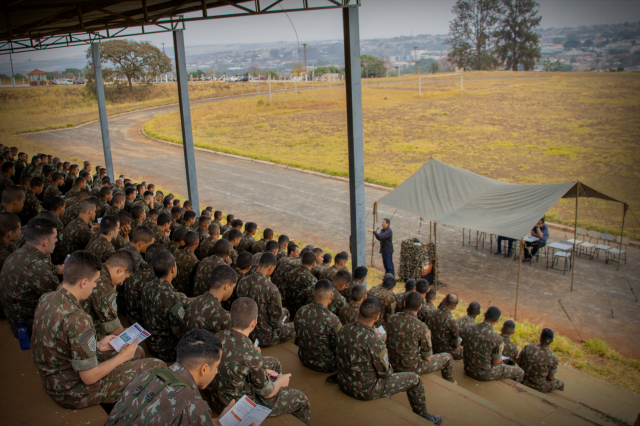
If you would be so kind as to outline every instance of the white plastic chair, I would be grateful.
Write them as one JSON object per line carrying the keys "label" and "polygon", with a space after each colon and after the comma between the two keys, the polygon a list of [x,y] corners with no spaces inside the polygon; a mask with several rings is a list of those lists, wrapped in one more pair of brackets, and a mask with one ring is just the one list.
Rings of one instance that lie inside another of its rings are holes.
{"label": "white plastic chair", "polygon": [[[571,251],[559,251],[554,253],[553,266],[557,265],[559,263],[559,259],[562,258],[564,259],[563,274],[566,274],[567,271],[571,269],[572,265],[572,259],[571,255],[572,255]],[[556,268],[551,267],[554,269]]]}
{"label": "white plastic chair", "polygon": [[[589,237],[589,241],[584,241],[580,246],[579,255],[584,254],[588,255],[592,260],[595,251],[594,249],[598,244],[600,236],[600,232],[588,230],[586,235]],[[595,242],[592,241],[595,239]]]}
{"label": "white plastic chair", "polygon": [[630,241],[630,239],[626,237],[617,236],[615,240],[619,247],[609,249],[607,252],[607,264],[609,260],[615,262],[619,263],[622,259],[626,265],[626,248]]}
{"label": "white plastic chair", "polygon": [[[587,235],[587,229],[581,228],[576,228],[576,236],[575,240],[574,238],[567,240],[569,243],[574,244],[575,241],[576,246],[578,246],[584,243],[586,239]],[[579,238],[582,237],[582,239]]]}
{"label": "white plastic chair", "polygon": [[595,251],[594,256],[599,258],[599,253],[601,250],[605,252],[607,252],[611,249],[611,245],[608,244],[610,244],[614,241],[615,237],[614,236],[610,234],[606,234],[602,233],[600,237],[603,241],[603,243],[601,244],[597,244],[594,248]]}

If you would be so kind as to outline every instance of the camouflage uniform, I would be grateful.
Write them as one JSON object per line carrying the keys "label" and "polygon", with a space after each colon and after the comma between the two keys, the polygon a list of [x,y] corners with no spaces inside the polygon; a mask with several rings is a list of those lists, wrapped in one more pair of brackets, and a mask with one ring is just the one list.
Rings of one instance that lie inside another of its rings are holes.
{"label": "camouflage uniform", "polygon": [[382,326],[386,328],[386,324],[390,318],[395,312],[396,306],[396,300],[393,294],[390,290],[385,289],[382,285],[377,285],[368,290],[368,296],[377,298],[381,301],[382,305],[382,311],[379,320],[375,324],[376,327]]}
{"label": "camouflage uniform", "polygon": [[143,223],[136,221],[138,220],[132,219],[131,223],[130,224],[131,230],[133,230],[138,227],[143,225],[141,224]]}
{"label": "camouflage uniform", "polygon": [[198,233],[199,239],[199,243],[202,243],[203,240],[209,237],[208,229],[206,229],[204,230],[197,226],[196,231]]}
{"label": "camouflage uniform", "polygon": [[70,200],[68,199],[75,198],[81,190],[80,188],[73,186],[65,195],[65,199]]}
{"label": "camouflage uniform", "polygon": [[462,359],[463,351],[462,346],[455,347],[454,344],[459,341],[459,330],[457,321],[453,317],[452,313],[441,306],[430,314],[426,323],[432,333],[433,352],[437,354],[446,352],[452,355],[455,360]]}
{"label": "camouflage uniform", "polygon": [[[127,294],[128,288],[132,282],[138,270],[143,263],[145,263],[143,258],[141,254],[130,243],[125,241],[124,247],[122,249],[127,251],[133,255],[136,268],[136,273],[133,274],[124,281],[122,285],[117,286],[117,291],[118,295],[117,302],[120,309],[121,313],[128,315],[128,311],[129,301],[125,299],[127,299]],[[136,300],[137,306],[140,306],[141,302],[141,294]]]}
{"label": "camouflage uniform", "polygon": [[94,235],[98,235],[97,239],[92,238],[93,241],[90,241],[86,247],[86,250],[92,253],[98,257],[104,263],[108,257],[115,252],[115,248],[114,248],[112,243],[105,238],[101,237],[99,233],[95,233]]}
{"label": "camouflage uniform", "polygon": [[321,279],[327,279],[333,282],[333,280],[336,274],[339,270],[334,264],[333,266],[327,267],[320,271],[318,280]]}
{"label": "camouflage uniform", "polygon": [[[313,296],[314,286],[303,289],[299,289],[298,295],[296,297],[296,303],[295,308],[296,312],[304,306],[315,302]],[[334,286],[333,289],[333,298],[327,309],[337,316],[340,314],[340,310],[347,305],[346,300]]]}
{"label": "camouflage uniform", "polygon": [[232,262],[230,266],[235,267],[235,266],[239,253],[234,247],[230,248],[229,256]]}
{"label": "camouflage uniform", "polygon": [[68,173],[66,177],[64,182],[64,186],[66,193],[67,195],[72,188],[78,176]]}
{"label": "camouflage uniform", "polygon": [[126,197],[125,196],[125,201],[124,210],[130,213],[131,208],[133,204],[133,202],[130,198]]}
{"label": "camouflage uniform", "polygon": [[340,292],[343,297],[347,300],[351,300],[351,292],[353,287],[357,285],[362,284],[357,280],[354,279]]}
{"label": "camouflage uniform", "polygon": [[53,198],[60,197],[62,195],[58,188],[55,184],[50,184],[47,188],[43,193],[43,199],[45,206],[49,206],[50,203]]}
{"label": "camouflage uniform", "polygon": [[175,255],[174,255],[178,271],[176,276],[172,282],[173,285],[176,290],[190,296],[193,294],[194,281],[198,265],[200,263],[195,255],[192,251],[185,249],[177,251]]}
{"label": "camouflage uniform", "polygon": [[[143,261],[136,270],[122,285],[125,286],[124,293],[124,298],[127,318],[130,324],[140,323],[144,325],[142,314],[142,291],[147,282],[152,281],[156,279],[151,265]],[[118,286],[119,288],[123,286]]]}
{"label": "camouflage uniform", "polygon": [[130,243],[126,240],[124,238],[122,235],[119,234],[113,238],[111,242],[113,246],[116,251],[120,250],[126,247],[126,245]]}
{"label": "camouflage uniform", "polygon": [[[282,296],[283,305],[288,309],[291,315],[295,317],[296,310],[299,308],[298,304],[297,296],[306,290],[313,289],[317,281],[315,277],[313,277],[308,269],[300,264],[283,267],[277,271],[279,275],[284,275],[282,278],[278,287]],[[304,298],[306,298],[308,293],[306,293]]]}
{"label": "camouflage uniform", "polygon": [[266,251],[266,246],[267,240],[263,238],[262,238],[254,244],[252,248],[251,253],[254,254],[260,253]]}
{"label": "camouflage uniform", "polygon": [[157,426],[174,425],[213,426],[212,413],[207,403],[203,400],[191,373],[179,363],[175,363],[168,369],[174,372],[190,386],[166,386],[159,392],[155,391],[162,385],[162,379],[157,378],[147,385],[147,389],[155,395],[150,403],[138,414],[133,422],[128,423],[133,415],[137,413],[143,399],[135,397],[137,387],[142,385],[154,370],[145,371],[134,379],[124,391],[120,399],[113,409],[106,424],[111,425],[124,404],[129,398],[134,397],[133,401],[118,418],[115,424],[122,426],[129,424],[136,426]]}
{"label": "camouflage uniform", "polygon": [[0,194],[6,187],[14,185],[13,181],[8,175],[4,173],[0,173]]}
{"label": "camouflage uniform", "polygon": [[167,250],[171,250],[171,246],[175,246],[171,241],[169,237],[166,235],[164,231],[160,229],[156,224],[155,226],[151,228],[154,232],[155,236],[155,242],[158,243],[163,244]]}
{"label": "camouflage uniform", "polygon": [[278,248],[277,259],[278,263],[282,258],[288,257],[286,251],[280,248]]}
{"label": "camouflage uniform", "polygon": [[65,227],[75,219],[78,218],[79,214],[79,204],[74,205],[70,207],[66,201],[65,213],[61,219],[62,223]]}
{"label": "camouflage uniform", "polygon": [[476,324],[475,318],[472,317],[468,315],[464,316],[457,319],[459,333],[460,337],[463,337],[468,328],[472,325]]}
{"label": "camouflage uniform", "polygon": [[[6,260],[13,252],[17,250],[16,245],[12,242],[7,244],[0,240],[0,272]],[[3,307],[1,302],[2,298],[2,292],[0,286],[0,320],[5,320],[6,318]]]}
{"label": "camouflage uniform", "polygon": [[298,356],[303,365],[313,370],[325,373],[335,372],[337,370],[336,345],[337,336],[342,326],[337,316],[331,313],[324,305],[314,302],[301,308],[297,313],[295,317],[295,326],[296,338],[295,343],[298,347]]}
{"label": "camouflage uniform", "polygon": [[393,395],[400,392],[406,392],[411,406],[415,413],[424,417],[427,413],[423,383],[418,375],[414,373],[394,373],[392,368],[388,361],[387,350],[383,341],[377,337],[374,328],[356,322],[344,326],[340,332],[336,343],[338,364],[338,382],[341,390],[348,395],[359,400],[370,400]]}
{"label": "camouflage uniform", "polygon": [[498,334],[494,332],[492,326],[485,322],[483,322],[470,327],[465,334],[464,346],[465,348],[463,353],[465,373],[477,380],[486,381],[505,379],[512,379],[521,383],[525,372],[519,367],[502,364],[492,366],[492,359],[501,360],[504,344],[502,339]]}
{"label": "camouflage uniform", "polygon": [[227,264],[224,259],[215,255],[206,258],[201,262],[198,265],[195,276],[193,290],[193,296],[199,296],[209,291],[211,274],[214,268],[218,266]]}
{"label": "camouflage uniform", "polygon": [[[411,312],[406,311],[393,315],[387,324],[387,336],[386,345],[389,351],[389,360],[395,371],[402,372],[414,372],[421,375],[441,370],[442,377],[450,382],[454,382],[454,367],[452,355],[446,353],[433,355],[431,343],[431,333],[427,326],[422,322]],[[426,360],[429,356],[430,360]]]}
{"label": "camouflage uniform", "polygon": [[[232,229],[232,227],[230,223],[228,223],[223,226],[220,227],[220,231],[221,235],[225,234],[225,233],[231,229]],[[226,237],[225,239],[227,239]]]}
{"label": "camouflage uniform", "polygon": [[258,307],[258,314],[257,325],[249,336],[252,340],[259,339],[260,345],[262,347],[272,346],[287,341],[295,336],[295,329],[292,323],[283,323],[284,316],[289,316],[289,313],[283,309],[281,297],[280,293],[275,285],[271,283],[267,277],[259,272],[255,271],[241,280],[237,283],[236,294],[237,297],[247,297],[253,299],[256,303]]}
{"label": "camouflage uniform", "polygon": [[110,274],[108,268],[103,267],[96,285],[87,300],[80,302],[85,311],[92,319],[95,330],[97,336],[97,340],[101,340],[106,335],[123,326],[118,318],[117,297],[116,288],[112,283]]}
{"label": "camouflage uniform", "polygon": [[54,291],[60,285],[56,274],[57,269],[51,262],[49,255],[44,254],[31,245],[27,244],[8,256],[2,269],[2,273],[0,277],[1,283],[3,308],[9,325],[15,337],[17,337],[18,321],[23,319],[27,328],[31,330],[38,301],[43,294]]}
{"label": "camouflage uniform", "polygon": [[339,318],[343,325],[349,324],[357,321],[359,310],[361,303],[359,302],[352,302],[347,305],[341,308]]}
{"label": "camouflage uniform", "polygon": [[430,322],[435,314],[437,310],[437,308],[432,303],[425,300],[422,307],[421,312],[420,310],[418,314],[419,318],[429,326]]}
{"label": "camouflage uniform", "polygon": [[556,379],[550,380],[546,379],[549,374],[556,374],[558,369],[558,361],[557,357],[548,346],[537,343],[530,343],[520,353],[518,357],[518,363],[524,372],[524,376],[522,383],[527,386],[544,393],[548,393],[554,390],[564,390],[564,385],[563,381]]}
{"label": "camouflage uniform", "polygon": [[510,336],[502,334],[500,336],[502,337],[504,345],[502,355],[510,358],[509,363],[515,362],[518,357],[518,352],[519,354],[520,348],[516,344],[511,341]]}
{"label": "camouflage uniform", "polygon": [[144,209],[145,214],[149,215],[148,214],[150,210],[149,205],[142,200],[138,200],[140,201],[135,201],[132,205],[132,207],[138,206],[142,206]]}
{"label": "camouflage uniform", "polygon": [[251,252],[253,247],[254,246],[256,242],[252,235],[245,233],[241,238],[239,243],[236,248],[236,252],[240,253],[244,251],[248,251]]}
{"label": "camouflage uniform", "polygon": [[185,312],[181,298],[170,283],[162,279],[157,279],[145,283],[142,294],[142,314],[144,325],[151,335],[146,341],[150,352],[166,362],[175,361],[178,340],[177,335],[181,334]]}
{"label": "camouflage uniform", "polygon": [[21,220],[21,225],[26,225],[30,219],[36,217],[42,208],[40,202],[37,198],[35,194],[30,190],[26,192],[24,204],[22,210],[18,214]]}
{"label": "camouflage uniform", "polygon": [[215,245],[218,240],[210,236],[202,240],[198,248],[198,259],[202,260],[213,255],[214,254],[213,250]]}
{"label": "camouflage uniform", "polygon": [[66,226],[60,238],[63,245],[63,251],[65,255],[70,254],[78,250],[84,250],[92,236],[92,230],[91,225],[86,223],[82,218],[78,217]]}
{"label": "camouflage uniform", "polygon": [[34,328],[31,341],[33,360],[39,371],[44,390],[63,408],[77,409],[104,403],[113,403],[117,401],[127,384],[140,373],[150,368],[162,368],[166,366],[164,362],[154,359],[130,360],[116,367],[107,375],[92,385],[85,385],[81,379],[79,372],[89,370],[99,365],[98,356],[115,356],[116,352],[112,350],[102,355],[97,349],[97,342],[91,318],[82,308],[79,301],[62,286],[57,291],[47,294],[42,297],[35,314]]}
{"label": "camouflage uniform", "polygon": [[198,329],[204,329],[215,334],[221,331],[231,329],[231,323],[229,311],[224,310],[219,300],[214,296],[208,292],[195,298],[190,302],[188,307],[185,312],[185,316],[183,322],[183,329],[184,333],[191,330]]}
{"label": "camouflage uniform", "polygon": [[117,216],[117,215],[120,210],[117,206],[113,205],[114,206],[109,206],[103,210],[104,212],[104,216]]}
{"label": "camouflage uniform", "polygon": [[220,332],[217,336],[220,340],[223,348],[219,371],[217,375],[207,389],[212,398],[211,404],[216,411],[221,412],[231,400],[238,400],[245,394],[254,401],[272,410],[270,417],[274,417],[290,413],[306,424],[310,424],[310,408],[308,399],[301,391],[285,388],[281,388],[276,395],[271,398],[266,398],[274,391],[274,386],[268,376],[267,369],[273,370],[280,374],[282,370],[278,359],[271,357],[262,357],[254,347],[254,342],[244,335],[235,330],[231,329]]}

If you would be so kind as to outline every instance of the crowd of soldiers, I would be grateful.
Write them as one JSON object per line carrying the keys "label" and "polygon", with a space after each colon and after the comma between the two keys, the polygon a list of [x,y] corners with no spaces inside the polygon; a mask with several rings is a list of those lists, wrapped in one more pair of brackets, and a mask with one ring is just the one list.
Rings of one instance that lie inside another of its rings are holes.
{"label": "crowd of soldiers", "polygon": [[[256,241],[257,225],[228,214],[224,225],[222,212],[208,207],[198,216],[189,201],[181,201],[145,182],[135,183],[123,176],[112,182],[105,169],[86,162],[81,167],[45,154],[34,155],[28,164],[27,154],[0,144],[0,268],[2,312],[15,336],[22,325],[30,331],[33,360],[40,372],[44,390],[62,407],[76,409],[98,404],[114,404],[108,424],[147,424],[152,417],[159,424],[219,424],[210,409],[222,415],[243,395],[272,410],[271,417],[289,413],[310,425],[310,404],[303,392],[288,388],[291,374],[284,374],[277,358],[261,355],[261,349],[295,339],[301,364],[312,370],[328,374],[327,380],[355,399],[370,400],[406,391],[413,412],[438,425],[443,419],[428,413],[421,374],[440,371],[444,379],[455,383],[453,359],[463,359],[465,372],[476,380],[514,379],[545,393],[564,386],[554,376],[559,361],[549,348],[554,332],[545,328],[538,344],[531,344],[520,350],[510,339],[516,324],[506,320],[499,335],[492,330],[501,313],[497,307],[488,307],[483,322],[475,323],[481,306],[471,302],[466,316],[456,321],[451,313],[459,303],[456,294],[448,294],[437,309],[433,304],[437,295],[426,280],[406,280],[404,292],[395,292],[396,278],[386,274],[380,284],[367,289],[367,268],[361,265],[349,272],[346,251],[333,256],[314,246],[299,247],[285,235],[276,236],[270,228]],[[151,334],[145,342],[151,359],[134,340],[115,352],[110,342],[124,331],[124,319],[130,325],[138,323]]]}

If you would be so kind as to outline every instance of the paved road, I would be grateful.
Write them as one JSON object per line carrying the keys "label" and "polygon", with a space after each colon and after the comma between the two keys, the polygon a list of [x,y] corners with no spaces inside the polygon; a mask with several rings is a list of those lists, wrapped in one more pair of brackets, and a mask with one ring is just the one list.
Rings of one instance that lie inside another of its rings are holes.
{"label": "paved road", "polygon": [[[195,151],[201,207],[209,205],[287,234],[292,238],[337,251],[348,249],[349,231],[348,184],[342,181],[202,151]],[[590,261],[582,258],[577,261],[575,291],[569,293],[569,276],[557,271],[547,271],[543,265],[523,266],[518,312],[518,317],[540,322],[574,338],[605,337],[624,353],[640,356],[640,340],[630,338],[640,332],[640,312],[631,289],[640,295],[640,273],[638,251],[633,248],[627,265],[618,273],[612,265],[605,265],[603,259]],[[438,228],[438,249],[442,279],[465,300],[478,300],[484,308],[490,304],[500,306],[506,315],[513,316],[517,264],[489,253],[488,248],[477,250],[461,246],[461,229],[443,226]],[[142,125],[154,116],[178,109],[175,105],[120,115],[109,119],[109,124],[115,172],[153,183],[186,195],[186,180],[181,146],[165,144],[149,140],[141,134]],[[26,138],[63,154],[91,160],[94,165],[103,163],[101,141],[98,122],[80,127],[25,135]],[[397,269],[400,241],[413,235],[429,241],[429,225],[423,224],[422,235],[418,235],[419,218],[381,205],[380,217],[393,217],[393,226]],[[386,195],[385,190],[366,187],[366,206]],[[552,231],[552,240],[562,240],[565,233]],[[381,260],[377,252],[374,256],[375,267],[381,268]],[[369,215],[366,220],[367,227],[371,226],[372,219]],[[193,101],[194,105],[213,101]]]}

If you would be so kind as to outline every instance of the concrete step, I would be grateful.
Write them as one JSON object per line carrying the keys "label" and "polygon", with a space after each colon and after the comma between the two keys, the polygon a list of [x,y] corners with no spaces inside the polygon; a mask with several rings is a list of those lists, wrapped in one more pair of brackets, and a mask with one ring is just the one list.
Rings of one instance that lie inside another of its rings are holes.
{"label": "concrete step", "polygon": [[590,410],[597,415],[606,415],[616,420],[620,420],[629,424],[633,424],[640,413],[640,395],[601,380],[569,367],[560,365],[557,377],[565,382],[565,388],[563,392],[554,392],[553,396],[558,399]]}
{"label": "concrete step", "polygon": [[[491,402],[512,411],[534,423],[554,426],[581,425],[614,425],[610,421],[588,409],[572,402],[557,398],[563,392],[557,391],[550,394],[544,394],[511,380],[502,380],[485,382],[476,380],[464,374],[464,364],[460,361],[455,361],[455,377],[460,387],[486,399]],[[559,373],[558,378],[563,379]]]}
{"label": "concrete step", "polygon": [[[338,385],[331,385],[325,381],[329,374],[319,373],[306,368],[300,362],[297,355],[297,346],[290,342],[261,350],[264,356],[274,356],[281,362],[284,373],[291,373],[290,388],[299,390],[305,393],[311,403],[311,415],[313,424],[338,426],[342,425],[381,424],[403,426],[426,426],[431,424],[414,413],[410,409],[387,398],[382,398],[372,401],[360,401],[352,398],[341,392]],[[407,400],[406,394],[400,394]]]}

